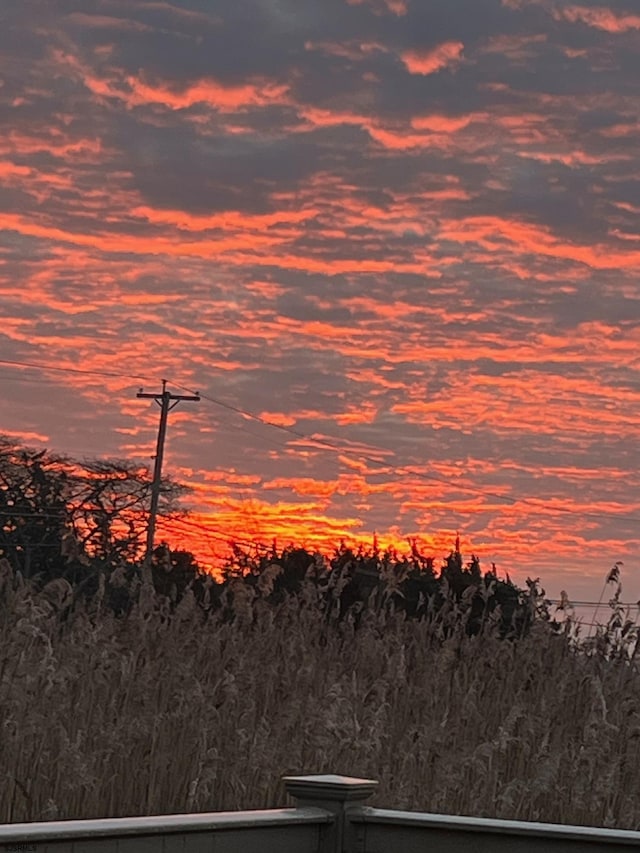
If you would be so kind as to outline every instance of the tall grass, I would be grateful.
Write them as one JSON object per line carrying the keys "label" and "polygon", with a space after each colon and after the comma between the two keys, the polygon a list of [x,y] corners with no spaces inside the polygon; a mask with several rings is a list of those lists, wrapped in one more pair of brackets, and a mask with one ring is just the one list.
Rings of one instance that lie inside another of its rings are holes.
{"label": "tall grass", "polygon": [[579,653],[564,635],[555,635],[541,621],[519,640],[500,640],[489,627],[479,637],[466,636],[462,615],[451,608],[425,621],[408,621],[391,612],[364,612],[356,629],[353,617],[330,623],[317,605],[312,587],[274,607],[254,592],[235,585],[233,622],[201,611],[188,593],[170,617],[166,602],[145,594],[127,618],[117,618],[99,603],[67,609],[69,590],[59,581],[38,594],[28,586],[18,586],[5,572],[0,607],[0,822],[271,807],[285,801],[279,778],[284,774],[333,772],[379,779],[379,790],[372,804],[437,812],[636,828],[640,827],[640,680],[635,662]]}

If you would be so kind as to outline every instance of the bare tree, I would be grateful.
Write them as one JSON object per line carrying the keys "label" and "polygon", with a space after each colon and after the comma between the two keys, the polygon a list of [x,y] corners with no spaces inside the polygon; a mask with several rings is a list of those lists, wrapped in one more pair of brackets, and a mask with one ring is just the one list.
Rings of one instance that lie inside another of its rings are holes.
{"label": "bare tree", "polygon": [[[14,569],[26,576],[42,575],[46,578],[76,576],[88,559],[105,568],[137,560],[143,555],[147,516],[151,495],[151,478],[147,468],[125,460],[87,460],[80,462],[48,452],[24,448],[7,438],[0,438],[0,556],[6,557]],[[164,513],[176,511],[177,500],[186,490],[168,478],[164,478],[161,491],[161,508]]]}

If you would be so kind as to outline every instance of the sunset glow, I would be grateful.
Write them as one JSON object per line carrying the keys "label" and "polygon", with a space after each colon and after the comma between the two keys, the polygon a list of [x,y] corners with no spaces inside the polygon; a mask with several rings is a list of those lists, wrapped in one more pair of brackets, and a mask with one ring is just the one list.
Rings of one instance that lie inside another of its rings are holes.
{"label": "sunset glow", "polygon": [[88,0],[81,8],[67,0],[10,0],[0,8],[0,101],[4,120],[0,143],[0,379],[4,403],[0,432],[72,456],[129,458],[152,464],[159,407],[135,397],[138,388],[201,391],[203,400],[170,413],[165,471],[192,488],[187,519],[160,521],[158,535],[210,565],[219,562],[230,541],[329,548],[344,540],[406,549],[410,538],[438,559],[450,552],[459,531],[463,550],[521,583],[538,575],[549,593],[597,598],[609,567],[622,560],[625,601],[640,595],[640,16],[633,0],[322,0],[251,0],[239,4],[210,0]]}

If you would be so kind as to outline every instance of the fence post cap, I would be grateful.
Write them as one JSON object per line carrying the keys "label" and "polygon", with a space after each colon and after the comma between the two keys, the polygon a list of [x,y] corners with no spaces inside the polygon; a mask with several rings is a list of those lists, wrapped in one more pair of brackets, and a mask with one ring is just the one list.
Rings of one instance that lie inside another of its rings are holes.
{"label": "fence post cap", "polygon": [[350,802],[366,800],[372,795],[379,781],[331,774],[322,774],[320,775],[289,776],[283,777],[286,792],[297,799],[307,801],[316,800]]}

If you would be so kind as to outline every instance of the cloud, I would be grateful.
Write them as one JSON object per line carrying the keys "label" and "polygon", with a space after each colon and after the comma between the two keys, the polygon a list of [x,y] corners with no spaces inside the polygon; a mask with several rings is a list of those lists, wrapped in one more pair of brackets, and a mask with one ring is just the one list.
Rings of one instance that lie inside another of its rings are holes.
{"label": "cloud", "polygon": [[[178,3],[108,0],[78,6],[69,0],[27,1],[9,7],[0,34],[0,116],[7,131],[0,140],[0,288],[4,305],[0,357],[92,373],[0,367],[6,403],[5,430],[62,451],[151,458],[155,445],[158,412],[135,398],[137,386],[158,387],[162,378],[207,394],[199,406],[177,408],[170,418],[167,467],[193,484],[196,527],[162,531],[212,561],[231,537],[325,544],[377,533],[400,547],[411,534],[446,554],[460,529],[465,546],[522,578],[546,572],[545,585],[599,584],[605,559],[633,561],[638,546],[636,450],[640,402],[637,379],[640,176],[637,106],[639,73],[636,14],[629,4],[535,0],[436,0],[426,3],[391,0],[256,0],[215,10],[202,0]],[[234,410],[257,412],[260,422]]]}
{"label": "cloud", "polygon": [[444,69],[455,67],[462,59],[462,53],[465,45],[461,42],[450,41],[443,43],[432,49],[422,52],[413,50],[402,53],[402,60],[411,74],[429,75],[434,74]]}
{"label": "cloud", "polygon": [[611,34],[619,34],[640,29],[640,15],[618,13],[612,9],[600,6],[592,7],[577,5],[570,5],[561,7],[553,7],[553,14],[556,19],[563,20],[573,23],[581,23],[594,28],[599,29]]}

